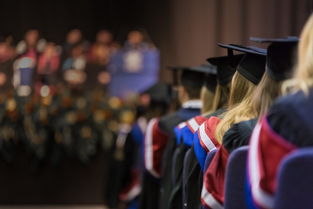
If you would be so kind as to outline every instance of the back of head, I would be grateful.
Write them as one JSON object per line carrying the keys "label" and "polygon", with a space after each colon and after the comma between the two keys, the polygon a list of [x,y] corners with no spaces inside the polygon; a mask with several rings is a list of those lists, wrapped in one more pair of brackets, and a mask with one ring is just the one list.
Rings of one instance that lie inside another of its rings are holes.
{"label": "back of head", "polygon": [[253,99],[253,95],[257,86],[250,81],[243,77],[240,73],[236,72],[233,78],[231,88],[229,103],[228,110],[221,121],[218,125],[216,129],[215,136],[217,140],[221,143],[225,133],[232,125],[241,121],[250,119],[257,116],[257,114],[252,107]]}
{"label": "back of head", "polygon": [[267,51],[266,67],[269,75],[273,80],[277,81],[281,81],[291,77],[292,69],[292,67],[294,63],[294,53],[297,46],[298,41],[294,41],[290,42],[280,42],[270,44]]}
{"label": "back of head", "polygon": [[167,84],[159,82],[150,87],[146,90],[140,94],[140,99],[139,101],[140,103],[137,110],[139,115],[144,115],[149,119],[153,117],[158,117],[163,115],[168,112],[169,107],[168,107],[170,102],[171,102],[172,97],[171,93],[171,87]]}
{"label": "back of head", "polygon": [[229,96],[230,88],[230,84],[233,77],[236,71],[236,67],[244,55],[240,54],[238,55],[234,55],[218,57],[215,57],[207,59],[208,62],[216,66],[217,66],[217,85],[215,89],[214,97],[212,105],[212,112],[216,111],[218,109],[226,106]]}
{"label": "back of head", "polygon": [[259,116],[265,114],[272,103],[274,99],[281,95],[281,86],[283,81],[291,77],[292,68],[294,61],[294,53],[298,43],[298,37],[272,38],[257,38],[253,37],[249,40],[262,43],[270,43],[267,49],[266,64],[266,71],[255,92],[254,95],[253,105],[255,110]]}
{"label": "back of head", "polygon": [[255,110],[258,114],[258,116],[264,115],[268,110],[271,105],[276,98],[281,95],[281,90],[282,82],[287,79],[291,77],[292,68],[294,60],[294,52],[297,46],[298,40],[296,37],[290,38],[286,38],[270,39],[254,38],[254,40],[258,40],[265,43],[269,42],[270,44],[267,49],[266,64],[266,71],[256,90],[254,94],[253,105]]}
{"label": "back of head", "polygon": [[254,110],[257,114],[257,116],[261,116],[267,113],[267,112],[269,108],[272,104],[275,99],[281,95],[281,91],[282,81],[279,81],[273,80],[271,76],[270,76],[267,71],[263,76],[262,80],[260,82],[254,92],[253,97],[252,103]]}
{"label": "back of head", "polygon": [[293,88],[293,90],[302,90],[306,93],[313,85],[313,14],[312,14],[306,23],[302,31],[298,47],[297,59],[297,63],[295,67],[295,73],[293,81],[291,82],[290,83]]}
{"label": "back of head", "polygon": [[228,110],[224,116],[222,120],[218,125],[216,129],[215,135],[217,140],[221,143],[225,133],[233,124],[256,117],[257,115],[253,106],[253,95],[255,91],[257,85],[260,81],[264,73],[265,69],[265,56],[263,55],[255,54],[249,50],[249,51],[242,59],[237,67],[237,71],[232,79]]}
{"label": "back of head", "polygon": [[199,99],[202,86],[203,86],[204,78],[203,73],[191,71],[187,69],[184,69],[180,77],[180,85],[183,87],[187,94],[189,99],[191,100],[194,99]]}
{"label": "back of head", "polygon": [[243,100],[247,93],[249,89],[253,88],[255,85],[250,81],[243,76],[237,71],[234,76],[231,83],[229,100],[228,103],[228,109],[230,109],[235,106]]}
{"label": "back of head", "polygon": [[200,98],[202,102],[202,108],[201,113],[204,114],[208,114],[213,112],[214,111],[213,109],[214,93],[214,92],[210,90],[205,86],[203,86],[201,90],[200,97]]}

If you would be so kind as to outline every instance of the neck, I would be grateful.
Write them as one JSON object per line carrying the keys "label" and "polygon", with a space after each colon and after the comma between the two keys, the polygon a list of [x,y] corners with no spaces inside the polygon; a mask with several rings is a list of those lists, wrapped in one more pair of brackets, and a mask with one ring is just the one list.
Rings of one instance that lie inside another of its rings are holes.
{"label": "neck", "polygon": [[186,100],[183,104],[182,102],[182,107],[185,108],[194,108],[201,109],[202,107],[202,101],[199,99],[191,99],[187,101]]}

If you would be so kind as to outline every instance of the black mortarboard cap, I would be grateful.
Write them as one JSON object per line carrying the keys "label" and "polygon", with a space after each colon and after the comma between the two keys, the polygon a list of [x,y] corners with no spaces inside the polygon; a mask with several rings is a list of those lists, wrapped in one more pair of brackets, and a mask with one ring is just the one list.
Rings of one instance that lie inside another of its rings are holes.
{"label": "black mortarboard cap", "polygon": [[141,93],[143,95],[149,95],[151,102],[169,102],[171,99],[172,95],[171,95],[172,93],[171,89],[169,85],[161,82],[159,82],[150,87],[148,89]]}
{"label": "black mortarboard cap", "polygon": [[172,70],[172,71],[177,74],[173,76],[175,77],[179,74],[178,78],[179,77],[178,82],[174,82],[174,85],[179,84],[185,86],[191,86],[198,87],[203,85],[204,79],[204,73],[197,68],[193,67],[185,67],[179,66],[181,67],[169,67],[168,69]]}
{"label": "black mortarboard cap", "polygon": [[172,71],[172,79],[173,79],[172,83],[174,86],[178,85],[179,81],[178,82],[179,78],[179,75],[180,71],[181,71],[187,67],[177,66],[168,66],[167,69]]}
{"label": "black mortarboard cap", "polygon": [[216,66],[209,63],[201,65],[200,66],[192,67],[190,69],[197,72],[201,72],[205,74],[204,81],[203,85],[207,86],[205,87],[213,92],[214,92],[217,84],[217,68]]}
{"label": "black mortarboard cap", "polygon": [[236,68],[239,62],[242,59],[243,55],[241,54],[237,54],[239,55],[235,55],[216,57],[208,58],[207,61],[211,64],[216,66],[217,68],[217,79],[219,84],[222,85],[227,85],[231,80],[236,70]]}
{"label": "black mortarboard cap", "polygon": [[290,37],[284,38],[273,39],[273,38],[269,39],[261,38],[250,38],[250,40],[263,43],[270,43],[267,50],[266,67],[266,69],[269,75],[273,80],[280,81],[284,80],[291,77],[292,71],[292,67],[294,63],[294,55],[299,39],[298,37]]}
{"label": "black mortarboard cap", "polygon": [[250,81],[255,84],[258,84],[262,78],[263,75],[265,71],[265,66],[267,50],[263,49],[253,46],[244,46],[232,44],[217,44],[221,47],[230,49],[241,52],[244,52],[245,54],[239,63],[237,67],[237,71],[243,76]]}
{"label": "black mortarboard cap", "polygon": [[212,65],[208,63],[209,64],[205,64],[198,66],[188,68],[191,70],[191,71],[203,73],[207,74],[211,74],[216,75],[217,72],[216,67],[217,66]]}

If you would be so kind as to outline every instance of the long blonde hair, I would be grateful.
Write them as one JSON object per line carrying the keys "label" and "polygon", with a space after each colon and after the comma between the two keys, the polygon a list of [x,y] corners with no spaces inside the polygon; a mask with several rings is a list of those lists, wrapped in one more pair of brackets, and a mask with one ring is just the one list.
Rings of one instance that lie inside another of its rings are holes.
{"label": "long blonde hair", "polygon": [[227,101],[229,97],[230,85],[231,84],[223,85],[217,84],[215,91],[213,100],[212,102],[211,111],[208,111],[204,114],[208,114],[214,112],[223,107],[226,107],[227,105]]}
{"label": "long blonde hair", "polygon": [[297,64],[295,65],[295,69],[294,78],[284,83],[283,89],[286,93],[286,90],[291,88],[292,91],[302,90],[303,91],[307,93],[308,93],[309,88],[313,86],[313,14],[312,14],[306,23],[303,29],[301,34],[300,39],[298,46],[297,59]]}
{"label": "long blonde hair", "polygon": [[226,113],[223,119],[217,127],[216,132],[216,139],[222,142],[222,139],[225,133],[233,124],[238,123],[242,121],[247,120],[264,115],[268,110],[274,101],[277,97],[282,95],[281,87],[283,81],[276,81],[271,78],[267,72],[265,72],[261,80],[257,86],[250,86],[246,93],[245,97],[240,104],[236,105]]}
{"label": "long blonde hair", "polygon": [[250,119],[251,118],[256,117],[257,113],[253,107],[253,94],[256,88],[256,86],[237,72],[236,72],[232,80],[228,111],[226,113],[221,121],[218,125],[216,129],[215,136],[217,140],[221,143],[223,137],[225,133],[232,125],[241,121]]}
{"label": "long blonde hair", "polygon": [[233,77],[231,83],[229,100],[228,101],[228,110],[232,109],[232,108],[243,100],[246,96],[247,90],[251,88],[254,84],[241,75],[237,70]]}
{"label": "long blonde hair", "polygon": [[257,116],[259,117],[267,113],[275,98],[276,98],[282,95],[281,87],[283,81],[276,81],[271,78],[267,72],[265,72],[253,95],[253,103],[252,103],[254,110],[258,115]]}
{"label": "long blonde hair", "polygon": [[201,111],[202,114],[208,114],[213,112],[214,93],[210,90],[204,85],[203,85],[201,90],[200,97],[201,100],[203,104]]}

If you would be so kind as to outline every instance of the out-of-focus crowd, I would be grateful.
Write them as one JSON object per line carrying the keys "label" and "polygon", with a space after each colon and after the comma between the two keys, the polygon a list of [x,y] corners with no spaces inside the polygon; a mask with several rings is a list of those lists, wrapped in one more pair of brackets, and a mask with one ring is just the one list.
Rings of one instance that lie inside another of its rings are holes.
{"label": "out-of-focus crowd", "polygon": [[[41,37],[38,30],[32,29],[26,32],[24,38],[15,45],[12,36],[2,37],[0,40],[0,80],[1,92],[5,93],[14,89],[19,96],[28,96],[32,93],[44,96],[48,94],[54,94],[58,85],[62,84],[76,89],[91,88],[105,88],[109,83],[111,79],[108,69],[111,61],[117,59],[119,52],[127,48],[153,48],[153,46],[146,41],[146,36],[144,30],[134,30],[129,32],[124,47],[115,41],[112,33],[107,30],[100,30],[96,35],[96,39],[94,43],[90,43],[83,39],[82,31],[75,29],[68,32],[64,45],[58,45]],[[130,60],[128,65],[133,65],[128,69],[135,71],[140,59],[134,53],[128,58]]]}
{"label": "out-of-focus crowd", "polygon": [[[116,42],[111,32],[107,30],[102,30],[97,33],[95,42],[91,43],[83,39],[82,31],[75,29],[68,32],[65,43],[61,46],[44,39],[36,29],[30,29],[25,34],[24,39],[15,44],[11,36],[0,38],[0,157],[7,162],[14,162],[17,147],[22,146],[32,157],[33,161],[36,166],[46,162],[57,164],[65,157],[74,157],[85,163],[89,162],[90,158],[95,155],[99,147],[109,150],[121,123],[131,124],[135,119],[139,100],[135,96],[143,91],[157,81],[159,66],[159,56],[158,51],[147,38],[144,30],[136,29],[129,32],[126,41],[123,45]],[[130,99],[124,98],[132,94]]]}

